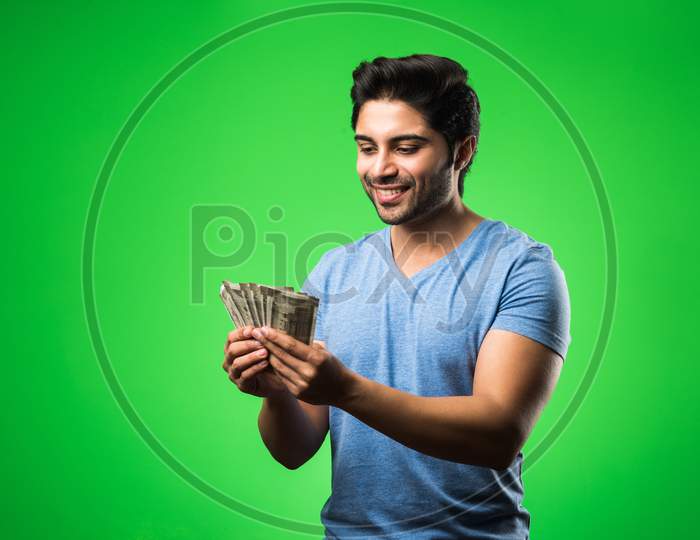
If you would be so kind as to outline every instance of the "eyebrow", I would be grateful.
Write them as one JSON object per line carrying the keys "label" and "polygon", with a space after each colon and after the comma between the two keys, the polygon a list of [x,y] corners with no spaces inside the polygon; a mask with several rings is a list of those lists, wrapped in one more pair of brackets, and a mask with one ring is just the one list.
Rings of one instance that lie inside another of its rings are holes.
{"label": "eyebrow", "polygon": [[[409,133],[407,134],[403,134],[392,137],[388,140],[392,143],[400,142],[407,140],[413,140],[423,142],[430,142],[429,138],[413,133]],[[366,135],[358,134],[354,136],[354,141],[365,141],[374,143],[375,141],[370,137]]]}

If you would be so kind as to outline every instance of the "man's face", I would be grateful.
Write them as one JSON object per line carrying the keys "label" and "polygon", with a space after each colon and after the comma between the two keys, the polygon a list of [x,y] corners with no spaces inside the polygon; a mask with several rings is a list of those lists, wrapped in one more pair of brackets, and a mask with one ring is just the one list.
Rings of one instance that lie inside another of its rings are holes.
{"label": "man's face", "polygon": [[357,122],[355,139],[358,146],[357,171],[368,196],[373,203],[379,216],[385,223],[394,225],[421,220],[448,204],[454,197],[458,197],[455,177],[458,172],[452,165],[445,138],[427,125],[420,113],[402,101],[373,100],[365,103],[361,108]]}

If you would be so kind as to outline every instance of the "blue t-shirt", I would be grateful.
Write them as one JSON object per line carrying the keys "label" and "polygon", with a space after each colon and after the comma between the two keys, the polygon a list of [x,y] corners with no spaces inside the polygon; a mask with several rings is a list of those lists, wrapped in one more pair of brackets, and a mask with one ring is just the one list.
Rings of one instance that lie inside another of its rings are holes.
{"label": "blue t-shirt", "polygon": [[[367,378],[418,396],[471,395],[477,353],[489,328],[507,329],[542,343],[565,358],[571,339],[569,332],[570,310],[566,280],[548,245],[537,242],[523,232],[498,220],[485,219],[451,252],[407,279],[400,271],[392,254],[389,226],[326,252],[307,278],[301,289],[320,298],[315,336],[349,368]],[[339,408],[329,407],[332,463],[332,493],[320,511],[327,538],[373,538],[379,535],[417,539],[528,539],[531,514],[522,506],[523,490],[521,475],[522,451],[505,471],[462,464],[429,456],[402,445]]]}

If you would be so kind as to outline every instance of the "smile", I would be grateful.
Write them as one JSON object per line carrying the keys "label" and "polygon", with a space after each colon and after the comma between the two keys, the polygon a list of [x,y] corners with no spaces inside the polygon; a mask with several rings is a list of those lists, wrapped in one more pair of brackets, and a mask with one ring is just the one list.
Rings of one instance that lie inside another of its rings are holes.
{"label": "smile", "polygon": [[381,204],[388,204],[396,202],[403,197],[403,195],[411,189],[409,186],[385,186],[383,187],[373,187],[375,194],[375,199]]}

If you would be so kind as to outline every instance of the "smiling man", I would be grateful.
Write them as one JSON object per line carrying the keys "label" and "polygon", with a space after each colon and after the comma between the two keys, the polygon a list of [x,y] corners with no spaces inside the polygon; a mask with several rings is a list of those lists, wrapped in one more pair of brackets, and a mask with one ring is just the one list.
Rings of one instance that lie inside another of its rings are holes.
{"label": "smiling man", "polygon": [[531,514],[523,507],[522,448],[555,387],[571,339],[569,297],[564,276],[549,247],[504,222],[480,216],[462,202],[464,177],[473,162],[479,138],[479,102],[463,67],[449,59],[427,54],[362,62],[354,72],[352,125],[358,150],[357,169],[363,188],[386,227],[325,253],[304,284],[303,291],[321,298],[314,344],[310,347],[270,328],[240,328],[228,335],[223,366],[240,390],[264,398],[259,418],[260,435],[274,458],[294,470],[312,457],[330,431],[332,459],[332,493],[320,512],[327,538],[370,538],[379,536],[413,538],[528,539]]}

